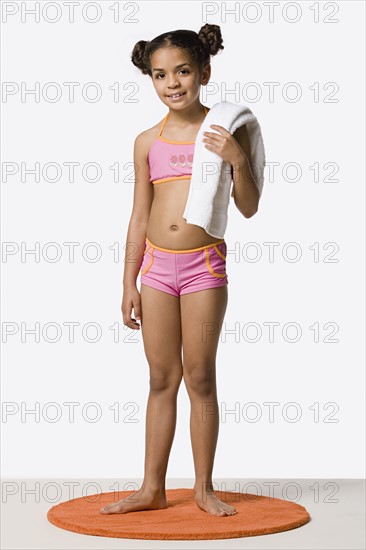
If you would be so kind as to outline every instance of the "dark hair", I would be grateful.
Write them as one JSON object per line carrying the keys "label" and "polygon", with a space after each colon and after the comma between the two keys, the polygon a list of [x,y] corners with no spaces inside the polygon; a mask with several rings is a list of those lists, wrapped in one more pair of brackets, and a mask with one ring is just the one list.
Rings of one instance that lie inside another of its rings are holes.
{"label": "dark hair", "polygon": [[216,55],[218,51],[224,49],[220,26],[213,24],[206,24],[197,32],[190,30],[180,30],[170,31],[162,34],[149,41],[140,40],[135,45],[131,54],[131,60],[134,65],[141,70],[143,74],[147,74],[152,77],[151,65],[150,61],[152,53],[162,47],[175,47],[184,49],[198,65],[201,70],[206,64],[210,63],[210,56]]}

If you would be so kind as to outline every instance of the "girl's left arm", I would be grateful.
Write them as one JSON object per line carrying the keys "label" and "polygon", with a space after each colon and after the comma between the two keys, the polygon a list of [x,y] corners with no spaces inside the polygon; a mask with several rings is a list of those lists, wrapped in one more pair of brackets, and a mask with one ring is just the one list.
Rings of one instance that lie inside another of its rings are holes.
{"label": "girl's left arm", "polygon": [[251,158],[250,147],[250,142],[246,125],[239,127],[232,136],[224,127],[217,125],[210,125],[214,130],[218,131],[220,135],[209,132],[205,132],[205,146],[220,155],[224,161],[229,162],[232,166],[231,171],[234,185],[231,196],[233,196],[235,204],[244,217],[249,218],[253,216],[257,211],[260,197],[258,189],[250,167]]}
{"label": "girl's left arm", "polygon": [[236,130],[233,135],[234,138],[243,152],[234,163],[232,166],[232,172],[233,184],[232,194],[235,204],[241,213],[248,219],[257,212],[260,195],[250,166],[251,158],[251,151],[250,142],[246,125],[243,125]]}

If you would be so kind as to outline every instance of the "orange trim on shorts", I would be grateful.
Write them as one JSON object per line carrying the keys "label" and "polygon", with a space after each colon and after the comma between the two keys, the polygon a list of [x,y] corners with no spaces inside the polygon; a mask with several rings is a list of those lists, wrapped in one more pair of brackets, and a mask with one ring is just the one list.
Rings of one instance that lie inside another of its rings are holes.
{"label": "orange trim on shorts", "polygon": [[[205,258],[206,264],[208,269],[211,274],[212,275],[218,278],[224,278],[226,277],[226,273],[221,274],[214,271],[214,270],[210,262],[210,258],[208,250],[206,248],[205,253]],[[216,246],[215,245],[215,250],[217,250]]]}
{"label": "orange trim on shorts", "polygon": [[154,257],[153,254],[154,250],[153,248],[149,246],[146,250],[144,254],[145,255],[150,249],[150,260],[145,269],[141,271],[141,274],[146,274],[152,265],[154,261]]}
{"label": "orange trim on shorts", "polygon": [[154,244],[146,237],[145,237],[148,244],[153,248],[164,252],[177,253],[185,253],[194,252],[207,249],[213,247],[218,251],[219,255],[225,260],[225,256],[214,246],[223,243],[225,239],[221,239],[210,244],[200,247],[189,249],[179,250],[171,249],[160,247]]}
{"label": "orange trim on shorts", "polygon": [[224,260],[226,260],[226,256],[220,251],[216,245],[214,245],[214,248],[218,255]]}

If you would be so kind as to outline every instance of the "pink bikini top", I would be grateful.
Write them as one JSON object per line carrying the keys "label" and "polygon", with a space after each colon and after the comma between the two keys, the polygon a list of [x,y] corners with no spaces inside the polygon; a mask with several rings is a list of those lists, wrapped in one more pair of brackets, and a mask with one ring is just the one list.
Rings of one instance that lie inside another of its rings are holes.
{"label": "pink bikini top", "polygon": [[[169,114],[169,111],[164,118],[157,136],[151,146],[148,155],[148,159],[150,170],[150,182],[156,184],[179,179],[190,179],[192,172],[192,168],[195,142],[185,141],[173,141],[165,139],[161,135]],[[207,115],[208,110],[204,105],[205,115]]]}

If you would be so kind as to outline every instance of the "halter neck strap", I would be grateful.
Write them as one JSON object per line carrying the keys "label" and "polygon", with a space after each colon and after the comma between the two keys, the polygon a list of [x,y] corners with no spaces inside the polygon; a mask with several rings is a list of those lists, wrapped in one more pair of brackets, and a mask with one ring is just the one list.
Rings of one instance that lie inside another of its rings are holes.
{"label": "halter neck strap", "polygon": [[[170,112],[169,110],[168,112],[164,118],[162,124],[161,124],[159,133],[157,137],[160,137],[162,133],[164,127],[169,116]],[[203,106],[205,112],[205,116],[207,115],[208,111],[207,107],[205,106]]]}

